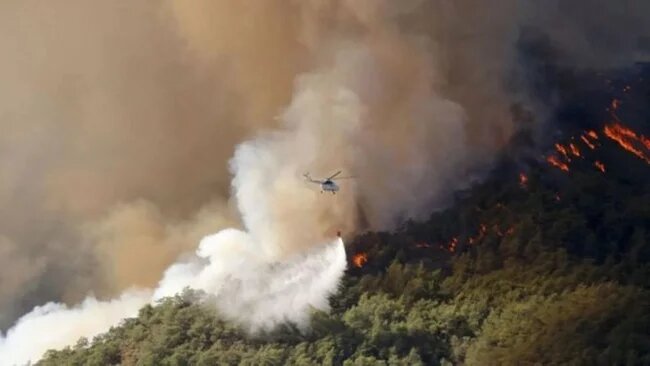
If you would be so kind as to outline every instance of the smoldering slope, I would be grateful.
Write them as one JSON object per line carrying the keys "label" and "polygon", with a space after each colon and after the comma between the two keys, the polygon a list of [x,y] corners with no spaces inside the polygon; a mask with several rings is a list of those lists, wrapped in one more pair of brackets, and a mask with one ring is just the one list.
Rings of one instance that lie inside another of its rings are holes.
{"label": "smoldering slope", "polygon": [[[49,304],[23,316],[2,340],[1,356],[20,353],[16,361],[38,358],[43,349],[76,342],[76,337],[97,334],[124,317],[134,315],[141,305],[191,284],[216,295],[220,312],[252,330],[288,319],[304,324],[309,305],[326,310],[326,295],[333,291],[345,265],[342,243],[330,239],[337,228],[349,233],[357,229],[357,213],[362,211],[366,228],[390,228],[398,218],[417,217],[445,204],[450,192],[475,178],[475,167],[487,166],[515,129],[508,108],[517,99],[504,91],[503,80],[523,68],[512,60],[520,26],[537,27],[557,49],[566,65],[596,67],[624,63],[647,54],[647,4],[630,1],[624,7],[597,0],[607,17],[590,17],[578,10],[591,2],[587,0],[545,7],[509,0],[490,4],[480,1],[266,1],[254,6],[226,1],[169,1],[165,4],[135,3],[127,7],[114,3],[69,0],[66,6],[44,6],[38,2],[3,3],[1,36],[12,52],[2,61],[2,134],[1,246],[0,314],[10,321],[24,307],[54,299],[75,303],[90,291],[109,302],[90,297],[77,305]],[[305,186],[298,173],[326,174],[339,169],[354,173],[357,179],[344,185],[341,195],[327,200]],[[226,162],[234,147],[246,137],[231,160],[233,202],[242,218],[229,212]],[[40,335],[69,323],[68,334],[53,344]],[[240,229],[227,229],[202,240],[195,255],[182,256],[205,235],[233,225]],[[596,42],[592,30],[609,30],[612,42]],[[294,300],[297,307],[290,315],[282,305]],[[37,348],[33,339],[44,339]]]}

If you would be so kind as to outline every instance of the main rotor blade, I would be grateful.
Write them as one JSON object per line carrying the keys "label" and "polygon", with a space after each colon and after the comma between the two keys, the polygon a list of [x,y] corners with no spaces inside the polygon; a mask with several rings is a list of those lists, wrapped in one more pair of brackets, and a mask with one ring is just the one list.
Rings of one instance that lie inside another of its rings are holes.
{"label": "main rotor blade", "polygon": [[342,177],[332,178],[332,180],[348,179],[353,179],[357,177],[351,176],[345,176],[347,177]]}
{"label": "main rotor blade", "polygon": [[330,180],[339,175],[342,171],[339,171],[337,172],[331,176],[325,179],[330,179]]}

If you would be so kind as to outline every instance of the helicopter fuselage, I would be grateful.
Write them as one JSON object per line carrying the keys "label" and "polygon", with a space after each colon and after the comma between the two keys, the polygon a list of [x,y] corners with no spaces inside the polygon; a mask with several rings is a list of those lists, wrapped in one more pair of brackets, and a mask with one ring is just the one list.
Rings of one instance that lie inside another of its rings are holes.
{"label": "helicopter fuselage", "polygon": [[339,191],[339,187],[336,183],[331,180],[325,180],[325,181],[321,183],[321,189],[322,191],[326,191],[334,193],[338,191]]}

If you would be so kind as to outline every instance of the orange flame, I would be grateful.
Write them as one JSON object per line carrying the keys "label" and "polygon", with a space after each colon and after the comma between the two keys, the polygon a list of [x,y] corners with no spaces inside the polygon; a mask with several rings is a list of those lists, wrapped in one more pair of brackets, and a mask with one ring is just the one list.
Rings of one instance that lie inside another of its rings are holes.
{"label": "orange flame", "polygon": [[450,242],[445,246],[442,248],[445,248],[450,252],[454,253],[458,244],[458,240],[455,236],[454,238],[452,238]]}
{"label": "orange flame", "polygon": [[592,150],[593,150],[597,147],[589,141],[583,134],[581,137],[580,135],[581,140]]}
{"label": "orange flame", "polygon": [[650,139],[645,137],[646,136],[640,135],[639,138],[641,142],[645,147],[648,150],[650,150]]}
{"label": "orange flame", "polygon": [[618,123],[614,123],[604,127],[603,133],[611,139],[619,144],[622,148],[648,163],[650,165],[650,158],[644,151],[633,145],[636,143],[641,143],[646,150],[650,150],[650,141],[646,137],[637,135],[635,132]]}
{"label": "orange flame", "polygon": [[581,154],[579,149],[572,143],[570,143],[569,146],[572,154],[577,157],[581,157]]}
{"label": "orange flame", "polygon": [[352,261],[355,267],[360,268],[368,261],[368,257],[366,253],[362,252],[358,253],[357,253],[353,256]]}
{"label": "orange flame", "polygon": [[555,143],[555,147],[558,152],[562,155],[569,161],[570,161],[570,159],[568,155],[568,150],[562,145],[558,143]]}
{"label": "orange flame", "polygon": [[587,135],[592,138],[594,139],[598,139],[598,135],[595,131],[591,130],[589,131],[587,131]]}
{"label": "orange flame", "polygon": [[569,169],[568,165],[558,160],[558,158],[552,155],[550,156],[548,156],[547,159],[546,159],[548,163],[568,173]]}
{"label": "orange flame", "polygon": [[527,187],[528,179],[528,178],[524,173],[520,173],[519,176],[519,182],[522,187],[525,188]]}
{"label": "orange flame", "polygon": [[598,161],[595,161],[594,164],[602,173],[605,173],[606,171],[605,166],[602,162]]}

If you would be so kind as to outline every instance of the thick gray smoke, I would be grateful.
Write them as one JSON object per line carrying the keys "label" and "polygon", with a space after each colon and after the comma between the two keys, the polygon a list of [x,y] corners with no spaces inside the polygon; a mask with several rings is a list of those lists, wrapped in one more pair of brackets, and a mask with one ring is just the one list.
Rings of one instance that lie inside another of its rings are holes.
{"label": "thick gray smoke", "polygon": [[[650,47],[650,3],[642,1],[606,2],[601,0],[562,2],[446,0],[377,1],[373,0],[268,0],[257,3],[205,0],[128,3],[70,0],[50,4],[29,0],[0,3],[0,41],[5,51],[0,62],[0,297],[0,328],[5,329],[34,306],[54,300],[76,305],[91,292],[101,299],[130,298],[129,287],[170,289],[195,275],[207,279],[202,287],[213,293],[237,292],[239,288],[219,288],[225,274],[254,290],[261,282],[238,271],[210,276],[192,258],[177,261],[180,254],[192,252],[201,238],[225,227],[240,226],[236,239],[221,239],[252,268],[283,268],[276,277],[336,269],[316,294],[301,303],[320,307],[342,271],[334,255],[320,262],[318,251],[338,229],[348,233],[358,229],[359,209],[368,228],[389,228],[405,216],[417,218],[446,203],[450,192],[471,182],[477,167],[486,167],[516,129],[508,108],[524,91],[504,87],[505,80],[518,80],[527,66],[515,62],[520,29],[535,30],[556,52],[553,61],[568,67],[610,67],[648,58]],[[222,303],[222,312],[250,327],[271,325],[285,318],[282,313],[261,310],[283,301],[273,293],[247,298],[235,297],[261,317],[242,318],[233,305]],[[325,197],[307,187],[300,174],[326,175],[340,168],[357,178],[343,183],[341,195]],[[151,299],[151,291],[143,291],[120,314],[108,316],[103,323],[70,331],[70,338],[97,333]],[[32,339],[43,329],[24,319],[2,341],[7,348],[16,333]],[[88,300],[65,314],[88,314],[111,307],[100,301]],[[48,305],[29,314],[34,319],[48,309],[63,309],[61,305]],[[277,293],[296,295],[303,283],[297,279],[297,285]],[[231,159],[233,198],[229,198],[230,173],[226,162]],[[298,262],[331,264],[300,268]],[[304,320],[303,308],[295,314]]]}

